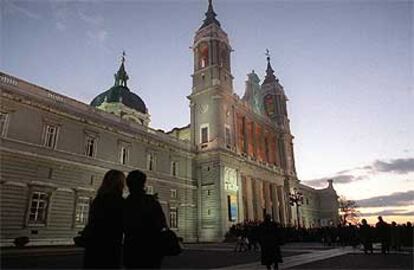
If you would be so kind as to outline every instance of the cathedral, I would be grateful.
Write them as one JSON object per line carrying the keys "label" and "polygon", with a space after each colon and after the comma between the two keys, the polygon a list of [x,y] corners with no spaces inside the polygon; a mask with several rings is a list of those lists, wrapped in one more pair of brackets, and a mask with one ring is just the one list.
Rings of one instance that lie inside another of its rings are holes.
{"label": "cathedral", "polygon": [[[168,132],[151,128],[149,110],[144,101],[128,87],[128,76],[124,54],[112,88],[97,95],[88,105],[5,73],[0,72],[0,140],[1,166],[0,170],[1,246],[13,245],[14,238],[28,236],[32,245],[51,245],[72,243],[72,238],[86,225],[90,204],[105,172],[112,168],[127,172],[136,169],[144,171],[148,175],[147,193],[156,194],[162,206],[170,228],[187,242],[222,241],[231,225],[248,220],[262,220],[267,213],[284,226],[318,227],[334,224],[338,221],[337,194],[329,180],[325,189],[316,190],[300,183],[296,173],[293,142],[287,108],[286,92],[272,68],[270,54],[264,63],[265,75],[262,79],[253,71],[247,75],[245,94],[241,98],[234,92],[231,59],[232,50],[228,36],[221,26],[210,0],[204,20],[195,34],[193,46],[194,62],[192,90],[188,97],[191,109],[190,122],[187,126],[175,128]],[[292,197],[300,193],[300,207],[293,203]]]}

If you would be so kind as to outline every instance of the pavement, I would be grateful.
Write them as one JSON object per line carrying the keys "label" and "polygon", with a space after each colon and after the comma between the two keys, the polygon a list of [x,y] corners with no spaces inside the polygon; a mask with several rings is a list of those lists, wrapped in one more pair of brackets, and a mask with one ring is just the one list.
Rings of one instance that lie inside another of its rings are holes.
{"label": "pavement", "polygon": [[[403,269],[413,269],[413,254],[411,250],[384,255],[379,254],[378,246],[374,255],[364,255],[361,250],[348,247],[327,247],[317,243],[290,243],[282,246],[283,263],[279,264],[279,269]],[[230,243],[205,243],[203,244],[186,244],[183,253],[178,256],[166,257],[163,262],[163,269],[253,269],[266,269],[260,263],[260,251],[240,252],[233,252],[234,244]],[[56,246],[52,247],[28,247],[20,249],[14,248],[1,248],[1,269],[26,269],[30,268],[45,269],[77,269],[82,267],[83,248],[71,246]]]}

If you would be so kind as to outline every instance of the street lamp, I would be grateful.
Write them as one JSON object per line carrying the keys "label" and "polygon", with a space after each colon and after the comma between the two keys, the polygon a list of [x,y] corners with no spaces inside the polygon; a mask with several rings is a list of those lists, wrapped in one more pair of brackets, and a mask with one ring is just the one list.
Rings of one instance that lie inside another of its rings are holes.
{"label": "street lamp", "polygon": [[297,220],[297,225],[299,229],[300,227],[299,208],[302,204],[303,206],[304,197],[302,193],[296,190],[298,189],[294,188],[292,193],[289,193],[289,203],[292,207],[293,206],[296,204]]}

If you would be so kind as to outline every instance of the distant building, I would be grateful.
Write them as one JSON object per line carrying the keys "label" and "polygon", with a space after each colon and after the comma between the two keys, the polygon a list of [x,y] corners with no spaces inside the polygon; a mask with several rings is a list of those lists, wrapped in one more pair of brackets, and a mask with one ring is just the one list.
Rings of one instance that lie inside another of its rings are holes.
{"label": "distant building", "polygon": [[296,186],[304,195],[304,203],[300,209],[300,226],[315,227],[337,222],[338,209],[336,193],[331,183],[324,190],[317,190],[300,184],[296,174],[293,145],[286,103],[287,99],[284,89],[275,75],[268,55],[266,73],[263,83],[254,71],[248,75],[245,95],[240,99],[233,91],[230,54],[232,50],[227,35],[222,29],[210,1],[204,22],[196,33],[193,46],[194,66],[192,93],[188,96],[191,108],[191,121],[189,125],[166,132],[149,128],[150,114],[143,100],[127,87],[128,76],[123,58],[113,87],[99,95],[88,105],[6,74],[0,73],[1,102],[0,107],[1,199],[1,246],[11,245],[15,237],[28,236],[34,245],[68,243],[87,222],[90,203],[107,169],[118,169],[127,172],[138,168],[149,175],[147,192],[157,194],[171,228],[187,241],[220,241],[232,224],[248,220],[262,220],[265,213],[271,214],[275,220],[285,225],[297,225],[296,209],[289,205],[288,196]]}

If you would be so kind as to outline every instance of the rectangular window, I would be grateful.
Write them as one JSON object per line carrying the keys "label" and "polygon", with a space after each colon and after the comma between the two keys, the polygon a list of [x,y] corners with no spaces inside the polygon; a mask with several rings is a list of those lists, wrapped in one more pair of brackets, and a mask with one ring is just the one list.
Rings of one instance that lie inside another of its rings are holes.
{"label": "rectangular window", "polygon": [[55,148],[57,139],[58,131],[58,127],[56,126],[51,125],[47,124],[45,128],[44,145],[45,146],[49,148]]}
{"label": "rectangular window", "polygon": [[155,171],[156,161],[156,159],[155,154],[152,153],[148,153],[147,156],[147,169],[150,171]]}
{"label": "rectangular window", "polygon": [[29,221],[28,219],[29,224],[46,224],[47,209],[49,202],[49,194],[44,192],[33,192],[31,198],[30,210],[29,215]]}
{"label": "rectangular window", "polygon": [[90,157],[94,157],[95,155],[97,144],[96,138],[88,135],[86,138],[85,145],[85,155]]}
{"label": "rectangular window", "polygon": [[265,153],[265,157],[267,162],[270,163],[269,149],[269,145],[268,140],[266,137],[264,140]]}
{"label": "rectangular window", "polygon": [[201,130],[201,143],[208,143],[208,127],[202,127]]}
{"label": "rectangular window", "polygon": [[4,136],[6,132],[7,122],[8,114],[4,112],[0,112],[0,136]]}
{"label": "rectangular window", "polygon": [[170,198],[175,199],[177,198],[177,190],[175,189],[171,189],[170,192]]}
{"label": "rectangular window", "polygon": [[172,207],[172,208],[169,209],[169,218],[170,228],[175,229],[178,227],[178,214],[177,209]]}
{"label": "rectangular window", "polygon": [[75,219],[75,224],[78,225],[86,225],[88,218],[90,203],[90,198],[86,197],[78,197],[76,206]]}
{"label": "rectangular window", "polygon": [[150,195],[153,195],[154,194],[154,190],[153,186],[147,186],[146,189],[146,193]]}
{"label": "rectangular window", "polygon": [[177,176],[178,164],[176,161],[172,161],[171,164],[171,173],[173,176]]}
{"label": "rectangular window", "polygon": [[227,148],[231,148],[231,132],[230,127],[226,126],[225,129],[225,138],[226,146]]}
{"label": "rectangular window", "polygon": [[122,146],[121,149],[120,156],[120,160],[121,164],[125,165],[126,164],[127,164],[129,156],[129,149],[126,147]]}

